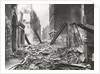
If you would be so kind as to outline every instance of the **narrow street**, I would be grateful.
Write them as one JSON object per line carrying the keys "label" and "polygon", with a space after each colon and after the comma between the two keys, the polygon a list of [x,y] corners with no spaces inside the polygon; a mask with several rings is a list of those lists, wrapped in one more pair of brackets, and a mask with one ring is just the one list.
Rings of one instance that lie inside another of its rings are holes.
{"label": "narrow street", "polygon": [[[75,50],[69,49],[65,54],[65,50],[68,48],[61,48],[61,45],[57,44],[57,43],[53,45],[50,46],[50,44],[46,42],[44,43],[43,43],[36,45],[30,45],[23,48],[23,52],[25,52],[24,56],[23,54],[24,59],[22,61],[24,62],[18,63],[17,62],[17,60],[15,60],[17,64],[18,64],[15,69],[16,70],[28,70],[26,69],[33,70],[44,70],[42,69],[46,70],[44,69],[48,70],[46,69],[50,70],[54,70],[58,69],[59,71],[59,69],[64,70],[62,69],[66,70],[70,70],[71,68],[73,69],[77,69],[75,70],[79,69],[83,69],[86,68],[85,64],[81,62],[84,60],[84,59],[80,57],[79,59],[79,56],[75,53],[77,53],[77,50]],[[67,67],[68,64],[70,64],[73,66],[71,67]],[[62,66],[62,65],[66,65],[67,66]],[[79,64],[81,65],[78,65]],[[73,67],[74,66],[76,67]]]}
{"label": "narrow street", "polygon": [[87,5],[89,4],[43,4],[45,5],[38,4],[34,5],[30,4],[23,5],[19,4],[6,4],[5,7],[6,12],[5,13],[5,60],[5,69],[8,70],[93,70],[94,68],[94,6],[93,4]]}

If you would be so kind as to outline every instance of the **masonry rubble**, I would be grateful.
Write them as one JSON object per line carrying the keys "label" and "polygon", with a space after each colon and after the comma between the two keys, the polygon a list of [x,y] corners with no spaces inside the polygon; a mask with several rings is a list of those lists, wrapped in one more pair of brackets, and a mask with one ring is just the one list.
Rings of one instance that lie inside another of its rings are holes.
{"label": "masonry rubble", "polygon": [[[63,70],[69,70],[78,69],[76,68],[81,69],[80,66],[81,64],[82,69],[86,68],[87,67],[85,63],[85,57],[83,53],[83,49],[79,47],[74,48],[72,47],[69,49],[65,47],[63,47],[58,43],[57,42],[52,45],[49,45],[51,44],[47,42],[49,41],[45,42],[44,42],[40,44],[41,43],[36,43],[35,41],[35,44],[23,46],[22,51],[24,51],[24,56],[23,54],[24,60],[25,62],[21,65],[19,65],[14,69],[19,70],[28,70],[26,69],[31,70],[60,70],[58,69]],[[26,57],[29,56],[26,60],[25,61],[25,57]],[[65,64],[65,66],[60,66],[63,64]],[[70,65],[72,66],[71,68],[70,68],[69,64]],[[73,66],[73,64],[74,66],[73,68]]]}
{"label": "masonry rubble", "polygon": [[[45,42],[40,42],[40,43],[35,41],[29,45],[24,45],[21,49],[21,51],[24,53],[20,53],[24,55],[21,55],[21,58],[25,59],[20,63],[22,64],[17,65],[15,69],[18,70],[76,70],[85,69],[89,69],[91,68],[89,64],[88,66],[86,63],[86,59],[85,56],[84,51],[85,49],[83,44],[82,46],[81,42],[79,45],[77,41],[73,41],[75,40],[73,36],[72,37],[73,33],[71,32],[69,36],[67,36],[69,40],[67,40],[68,41],[68,45],[70,46],[65,46],[67,45],[66,43],[66,36],[64,33],[61,37],[61,35],[58,36],[60,37],[56,36],[58,37],[54,40],[52,41],[54,42],[51,41],[52,39],[51,37],[51,40],[46,40]],[[54,38],[55,34],[53,37]],[[51,43],[49,42],[53,42],[52,43]],[[60,31],[59,33],[60,34]]]}

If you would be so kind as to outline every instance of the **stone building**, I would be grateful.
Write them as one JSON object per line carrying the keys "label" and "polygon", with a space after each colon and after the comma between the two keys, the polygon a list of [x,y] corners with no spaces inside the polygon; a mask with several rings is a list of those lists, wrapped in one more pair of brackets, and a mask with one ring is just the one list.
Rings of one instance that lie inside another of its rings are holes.
{"label": "stone building", "polygon": [[[88,5],[84,4],[86,5],[78,4],[50,4],[49,7],[49,17],[50,15],[49,19],[50,27],[50,31],[54,30],[55,31],[59,31],[59,30],[63,24],[67,22],[68,23],[72,23],[77,22],[75,23],[89,24],[93,26],[94,24],[94,5],[92,4],[86,4]],[[88,60],[90,55],[93,54],[94,50],[94,38],[93,34],[94,36],[93,32],[92,34],[86,30],[79,27],[78,27],[80,34],[80,36],[83,42],[84,46],[83,46],[85,50],[84,51],[87,62]],[[71,25],[68,26],[70,26],[68,31],[68,27],[64,28],[63,32],[62,32],[58,38],[60,37],[66,42],[62,42],[67,44],[62,44],[68,47],[69,45],[69,47],[73,47],[74,45],[75,44],[77,45],[77,43],[74,43],[73,45],[73,42],[76,42],[75,36],[73,32]],[[78,32],[76,32],[77,35],[76,36],[79,36]],[[68,32],[69,30],[69,35],[67,34]],[[82,45],[82,42],[79,43]],[[77,30],[75,27],[75,31]],[[89,50],[93,49],[92,50],[92,51]]]}
{"label": "stone building", "polygon": [[24,43],[24,39],[25,41],[24,36],[24,28],[25,26],[20,22],[22,21],[18,21],[17,9],[17,5],[15,4],[6,4],[5,7],[5,54],[6,58],[5,56],[6,59],[11,58],[9,57],[13,54],[11,53],[16,53],[18,49],[20,49]]}
{"label": "stone building", "polygon": [[12,15],[13,10],[10,4],[8,5],[9,4],[5,5],[5,55],[7,60],[9,58],[11,53],[12,53],[12,22],[11,24],[12,20],[12,17],[13,13]]}
{"label": "stone building", "polygon": [[[49,17],[50,24],[50,31],[55,30],[53,31],[58,31],[61,27],[63,24],[67,22],[68,23],[79,22],[83,21],[82,20],[81,14],[82,15],[81,9],[81,5],[79,4],[50,4],[49,10],[50,18]],[[60,39],[62,36],[62,38],[64,42],[65,47],[67,45],[66,42],[67,32],[67,28],[68,27],[64,28],[63,32],[60,34]]]}
{"label": "stone building", "polygon": [[[94,26],[94,5],[93,4],[86,4],[84,5],[84,13],[86,18],[85,20],[85,23],[90,24],[91,26]],[[87,31],[87,57],[88,57],[88,61],[91,59],[89,57],[92,57],[93,52],[94,53],[94,32],[92,33]],[[89,63],[89,62],[88,63]]]}
{"label": "stone building", "polygon": [[[25,28],[25,34],[28,40],[28,43],[26,39],[25,41],[25,44],[33,43],[34,41],[38,41],[38,39],[34,31],[35,29],[40,37],[41,37],[41,28],[40,21],[35,12],[32,8],[32,5],[30,4],[23,5],[19,4],[18,6],[18,10],[20,14],[20,10],[23,14],[22,23],[24,24]],[[19,16],[20,16],[20,15],[19,14]]]}
{"label": "stone building", "polygon": [[33,9],[30,13],[30,27],[32,28],[33,32],[33,41],[39,41],[38,38],[34,32],[34,30],[36,30],[40,38],[41,38],[41,26],[40,22],[39,17],[38,18],[34,10]]}

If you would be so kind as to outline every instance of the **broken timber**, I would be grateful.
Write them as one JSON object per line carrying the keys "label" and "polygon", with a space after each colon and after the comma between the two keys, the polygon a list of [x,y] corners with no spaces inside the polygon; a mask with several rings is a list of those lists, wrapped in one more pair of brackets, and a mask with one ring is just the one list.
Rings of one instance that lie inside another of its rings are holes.
{"label": "broken timber", "polygon": [[40,42],[41,44],[42,42],[36,30],[36,28],[34,31],[36,35]]}
{"label": "broken timber", "polygon": [[56,34],[53,39],[50,43],[51,45],[55,42],[57,38],[61,33],[63,30],[67,25],[67,23],[63,24]]}
{"label": "broken timber", "polygon": [[28,39],[26,35],[25,34],[25,39],[28,44],[31,44]]}
{"label": "broken timber", "polygon": [[75,24],[74,24],[76,28],[79,35],[78,37],[80,38],[79,41],[83,46],[83,43],[80,33],[78,29],[78,26]]}
{"label": "broken timber", "polygon": [[94,33],[94,26],[88,24],[84,25],[85,24],[78,23],[77,25],[82,28],[89,32]]}
{"label": "broken timber", "polygon": [[83,70],[87,68],[88,67],[84,65],[74,64],[69,64],[65,63],[61,63],[56,67],[68,67],[76,69],[77,69],[81,70],[79,69]]}
{"label": "broken timber", "polygon": [[82,46],[80,44],[80,40],[79,39],[75,32],[75,26],[77,30],[78,30],[75,24],[77,23],[73,23],[72,26],[73,31],[74,29],[74,34],[79,46]]}

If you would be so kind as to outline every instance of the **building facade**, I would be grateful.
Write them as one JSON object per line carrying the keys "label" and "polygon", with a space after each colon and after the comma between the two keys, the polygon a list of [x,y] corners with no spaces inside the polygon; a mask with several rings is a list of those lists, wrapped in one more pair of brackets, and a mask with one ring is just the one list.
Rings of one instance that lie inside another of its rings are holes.
{"label": "building facade", "polygon": [[[50,31],[54,30],[55,31],[59,31],[60,27],[61,29],[62,24],[67,23],[65,22],[70,23],[74,23],[74,22],[76,23],[89,24],[93,26],[94,24],[94,5],[92,4],[83,4],[85,5],[79,4],[50,4],[49,7],[49,17]],[[81,46],[82,44],[84,49],[84,52],[87,62],[89,57],[92,53],[93,55],[94,49],[94,37],[93,35],[95,34],[92,34],[86,30],[79,27],[78,28],[78,29],[80,33],[80,37],[82,38],[78,38],[79,40],[82,39],[82,42],[80,42]],[[69,47],[73,47],[74,45],[78,46],[77,45],[76,41],[77,42],[74,34],[72,26],[69,23],[69,28],[67,25],[66,29],[65,27],[63,31],[58,38],[59,39],[60,36],[64,39],[65,43],[66,43],[65,45]],[[79,32],[78,34],[77,30],[75,27],[75,32],[77,35],[75,36],[79,37]],[[86,39],[86,40],[83,39],[87,38]],[[93,49],[92,50],[92,51],[89,50]],[[69,31],[69,35],[68,33]],[[81,43],[83,42],[83,44]]]}
{"label": "building facade", "polygon": [[16,53],[18,49],[19,49],[23,46],[21,45],[24,45],[24,27],[25,27],[22,23],[18,21],[17,9],[17,5],[15,4],[6,4],[5,7],[5,54],[6,58],[5,56],[6,59],[11,58],[9,57],[13,54],[11,53]]}
{"label": "building facade", "polygon": [[37,36],[34,31],[35,30],[36,30],[40,38],[41,38],[41,26],[40,22],[39,17],[38,18],[34,10],[32,10],[30,14],[30,25],[32,29],[34,34],[33,37],[33,41],[39,41],[38,37]]}

